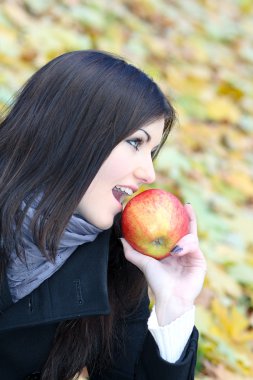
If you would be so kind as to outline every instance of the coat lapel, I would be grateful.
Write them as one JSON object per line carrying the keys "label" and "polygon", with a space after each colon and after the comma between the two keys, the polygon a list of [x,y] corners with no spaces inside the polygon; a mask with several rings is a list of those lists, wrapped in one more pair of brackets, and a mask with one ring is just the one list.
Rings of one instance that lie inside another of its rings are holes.
{"label": "coat lapel", "polygon": [[16,303],[12,303],[9,292],[7,282],[4,282],[1,290],[0,298],[2,309],[2,313],[0,316],[0,331],[21,327],[53,322],[85,316],[92,315],[109,314],[110,310],[107,285],[107,274],[110,230],[101,232],[94,242],[84,244],[77,249],[60,269],[31,293]]}

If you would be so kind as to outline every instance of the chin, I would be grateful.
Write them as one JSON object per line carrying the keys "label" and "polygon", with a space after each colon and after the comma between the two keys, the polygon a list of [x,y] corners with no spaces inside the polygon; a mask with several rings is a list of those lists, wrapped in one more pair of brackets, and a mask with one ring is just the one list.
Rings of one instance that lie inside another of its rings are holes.
{"label": "chin", "polygon": [[114,220],[112,219],[110,220],[102,220],[98,222],[94,223],[95,226],[103,230],[106,230],[112,227]]}
{"label": "chin", "polygon": [[122,211],[118,212],[112,216],[112,219],[102,220],[97,224],[98,228],[100,228],[104,230],[106,230],[112,227],[115,222],[119,222],[121,216],[121,212]]}

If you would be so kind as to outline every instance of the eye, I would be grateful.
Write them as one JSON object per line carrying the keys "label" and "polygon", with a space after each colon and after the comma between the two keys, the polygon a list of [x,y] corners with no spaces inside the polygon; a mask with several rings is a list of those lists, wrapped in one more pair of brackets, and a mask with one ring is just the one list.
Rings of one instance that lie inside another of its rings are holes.
{"label": "eye", "polygon": [[127,142],[128,143],[134,147],[136,151],[138,151],[140,147],[143,143],[143,140],[140,138],[132,138],[134,139],[130,139],[126,140]]}

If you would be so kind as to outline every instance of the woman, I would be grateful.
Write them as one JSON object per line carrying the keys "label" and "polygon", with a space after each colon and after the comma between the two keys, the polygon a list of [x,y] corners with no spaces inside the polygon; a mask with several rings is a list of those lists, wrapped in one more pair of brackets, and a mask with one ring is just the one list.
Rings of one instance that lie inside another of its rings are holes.
{"label": "woman", "polygon": [[[120,214],[124,197],[135,192],[141,184],[151,184],[155,179],[153,160],[166,140],[175,119],[174,110],[157,85],[141,71],[119,58],[106,53],[91,50],[67,53],[52,60],[31,77],[18,96],[16,101],[0,127],[1,184],[0,191],[1,274],[0,321],[0,378],[11,380],[35,379],[52,380],[68,380],[86,370],[92,380],[135,379],[139,380],[158,379],[194,379],[198,333],[194,325],[194,302],[202,287],[206,267],[204,258],[198,244],[196,221],[191,205],[185,205],[190,219],[190,232],[180,240],[169,257],[159,261],[134,251],[120,235]],[[149,285],[154,295],[155,306],[150,317],[147,289]]]}

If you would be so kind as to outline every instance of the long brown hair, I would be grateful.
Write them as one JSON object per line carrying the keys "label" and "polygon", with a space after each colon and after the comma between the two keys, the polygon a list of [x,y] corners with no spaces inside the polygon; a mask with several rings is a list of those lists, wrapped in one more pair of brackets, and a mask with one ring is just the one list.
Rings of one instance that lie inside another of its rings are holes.
{"label": "long brown hair", "polygon": [[[50,259],[55,257],[61,235],[85,192],[101,166],[112,150],[118,143],[142,126],[161,117],[165,119],[162,145],[166,139],[175,120],[175,111],[155,82],[140,70],[119,57],[103,52],[88,50],[66,53],[52,60],[34,74],[17,95],[16,99],[8,114],[0,125],[0,267],[2,276],[7,267],[10,253],[14,251],[20,256],[25,255],[22,242],[22,224],[28,208],[35,200],[39,201],[31,225],[33,238],[43,254]],[[81,358],[74,362],[69,361],[70,371],[65,370],[52,373],[49,362],[47,368],[47,379],[67,379],[79,370],[84,363],[81,357],[94,359],[94,345],[90,354],[84,355],[80,329],[87,339],[92,336],[93,344],[96,336],[103,337],[105,352],[109,353],[115,314],[113,308],[111,316],[98,319],[66,322],[60,324],[58,338],[64,340],[58,353],[56,343],[51,356],[57,358],[58,367],[64,351],[64,346],[69,348],[68,339],[70,329],[77,332],[75,347],[72,357]],[[116,296],[114,289],[121,287],[115,283],[127,281],[130,272],[134,286],[128,287],[126,296],[130,300],[134,288],[139,296],[141,274],[130,265],[125,264],[125,280],[114,275],[115,262],[109,269],[109,285],[112,305],[116,305],[121,296]],[[117,245],[113,244],[114,249],[122,249]],[[95,332],[100,331],[100,335]]]}

